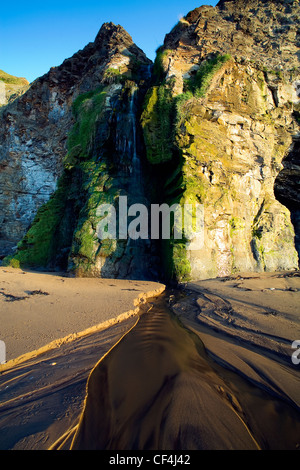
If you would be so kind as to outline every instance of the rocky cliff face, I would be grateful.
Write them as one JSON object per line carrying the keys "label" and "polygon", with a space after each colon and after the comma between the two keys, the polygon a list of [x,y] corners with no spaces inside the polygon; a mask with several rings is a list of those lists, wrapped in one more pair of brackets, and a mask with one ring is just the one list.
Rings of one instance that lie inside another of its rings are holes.
{"label": "rocky cliff face", "polygon": [[[198,201],[204,205],[204,246],[199,250],[189,250],[187,246],[172,244],[167,248],[176,277],[183,279],[190,277],[194,279],[229,275],[233,272],[290,269],[297,268],[298,258],[295,248],[295,235],[288,208],[294,210],[295,227],[299,230],[295,206],[298,202],[296,181],[299,177],[299,156],[297,143],[299,138],[299,97],[297,93],[297,81],[299,77],[299,2],[275,1],[246,1],[221,1],[216,8],[203,6],[193,11],[180,21],[166,37],[164,44],[158,52],[156,67],[159,77],[155,85],[148,93],[148,107],[144,114],[144,130],[149,160],[158,165],[167,160],[175,165],[173,185],[174,192],[173,201],[187,202]],[[166,119],[174,132],[168,143],[159,125],[155,126],[155,114],[163,101],[167,102],[170,110]],[[163,154],[156,151],[156,144],[162,140],[167,143]],[[282,196],[277,199],[274,193],[274,185]],[[173,190],[168,182],[166,194]]]}
{"label": "rocky cliff face", "polygon": [[[143,87],[144,80],[149,76],[150,61],[134,43],[126,31],[121,27],[109,23],[103,25],[95,40],[62,64],[34,82],[24,95],[3,109],[0,124],[1,128],[0,181],[1,194],[0,211],[0,240],[3,256],[24,237],[29,227],[31,228],[22,243],[22,248],[15,257],[17,263],[35,266],[67,266],[66,258],[72,244],[73,233],[78,223],[85,224],[80,215],[82,209],[92,226],[92,216],[89,211],[89,196],[114,185],[116,192],[121,190],[133,164],[128,147],[133,144],[132,129],[128,129],[128,115],[131,109],[136,108],[138,99],[134,91]],[[88,252],[87,247],[94,244],[85,235],[90,229],[88,222],[76,231],[72,253],[72,265],[77,269],[94,273],[100,271],[90,265],[93,248]],[[108,180],[113,173],[113,184]],[[93,266],[100,262],[93,259]]]}
{"label": "rocky cliff face", "polygon": [[[220,1],[217,7],[201,7],[191,12],[176,25],[159,48],[151,77],[151,63],[122,28],[111,24],[104,25],[93,43],[35,82],[26,93],[2,111],[0,173],[1,203],[0,240],[4,249],[19,242],[18,251],[4,261],[8,264],[67,268],[78,275],[92,275],[108,277],[149,277],[149,272],[156,277],[162,264],[167,278],[179,281],[229,275],[233,272],[294,269],[298,267],[299,225],[299,98],[297,91],[299,76],[299,3],[295,1]],[[204,245],[195,250],[183,240],[163,240],[160,244],[160,258],[156,257],[156,246],[149,240],[108,240],[99,243],[96,230],[101,219],[97,211],[100,204],[107,203],[116,205],[119,195],[126,195],[130,203],[201,203],[204,208]]]}

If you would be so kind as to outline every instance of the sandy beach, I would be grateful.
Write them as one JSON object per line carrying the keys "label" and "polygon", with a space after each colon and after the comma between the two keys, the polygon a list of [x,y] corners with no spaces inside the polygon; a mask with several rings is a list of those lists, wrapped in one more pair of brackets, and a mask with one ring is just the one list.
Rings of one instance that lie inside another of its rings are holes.
{"label": "sandy beach", "polygon": [[[300,338],[299,300],[300,290],[300,272],[248,274],[196,282],[171,290],[157,283],[95,279],[74,279],[57,275],[1,268],[1,332],[11,349],[11,358],[2,367],[0,378],[0,449],[31,450],[91,450],[217,450],[298,449],[300,445],[300,366],[292,363],[292,342]],[[22,337],[21,346],[12,347]]]}
{"label": "sandy beach", "polygon": [[209,354],[221,364],[242,374],[254,383],[260,384],[271,392],[289,400],[295,407],[300,407],[300,366],[292,362],[292,355],[296,352],[292,342],[300,340],[300,281],[299,272],[281,273],[240,274],[232,277],[193,282],[188,284],[189,295],[180,303],[174,309],[185,325],[201,337]]}
{"label": "sandy beach", "polygon": [[0,330],[1,339],[6,345],[6,363],[0,366],[0,450],[13,449],[47,449],[63,433],[67,430],[69,425],[80,416],[85,398],[87,379],[94,366],[136,323],[138,314],[148,299],[164,291],[166,286],[155,282],[73,278],[62,275],[25,271],[18,269],[0,267],[0,312],[1,317]]}
{"label": "sandy beach", "polygon": [[39,353],[53,347],[59,346],[62,342],[71,341],[77,337],[102,329],[136,314],[139,306],[147,297],[151,297],[158,294],[164,290],[165,286],[158,283],[143,281],[95,279],[91,278],[74,278],[52,273],[41,273],[26,271],[19,269],[0,267],[0,309],[1,315],[0,338],[6,345],[6,367],[23,360],[32,356],[35,351]]}

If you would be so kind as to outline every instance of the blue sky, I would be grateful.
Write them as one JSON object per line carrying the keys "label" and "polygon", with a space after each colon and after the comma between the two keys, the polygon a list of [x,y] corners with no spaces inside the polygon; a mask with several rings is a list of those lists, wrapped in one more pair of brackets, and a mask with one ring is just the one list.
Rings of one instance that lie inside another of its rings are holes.
{"label": "blue sky", "polygon": [[155,56],[155,50],[163,43],[165,34],[169,32],[181,16],[185,15],[190,11],[204,4],[214,6],[219,2],[209,0],[205,1],[189,0],[158,0],[146,1],[128,0],[104,1],[98,0],[64,1],[54,0],[24,1],[20,2],[16,0],[11,3],[6,1],[0,7],[0,69],[12,75],[25,77],[31,82],[48,71],[53,66],[58,66],[66,59],[90,42],[94,41],[95,37],[103,23],[111,21],[116,24],[122,25],[132,37],[134,42],[153,60]]}

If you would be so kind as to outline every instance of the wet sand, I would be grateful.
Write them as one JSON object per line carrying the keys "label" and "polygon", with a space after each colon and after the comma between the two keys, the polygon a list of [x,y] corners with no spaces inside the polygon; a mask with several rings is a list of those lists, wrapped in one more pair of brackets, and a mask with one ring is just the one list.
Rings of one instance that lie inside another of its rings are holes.
{"label": "wet sand", "polygon": [[156,301],[153,310],[143,315],[137,324],[110,353],[96,365],[89,378],[85,407],[79,423],[67,437],[65,442],[58,442],[53,448],[80,450],[174,450],[187,449],[191,450],[214,449],[257,449],[258,445],[249,430],[232,405],[234,401],[226,384],[213,368],[203,353],[200,341],[180,326],[176,320],[165,311],[164,299]]}
{"label": "wet sand", "polygon": [[153,310],[141,316],[137,324],[107,356],[100,360],[89,377],[85,404],[79,423],[54,444],[53,449],[98,450],[252,450],[266,449],[281,450],[297,449],[300,442],[300,409],[283,396],[275,395],[265,388],[253,384],[245,377],[219,365],[207,353],[198,335],[183,327],[182,323],[168,311],[168,295],[163,295],[155,301]]}
{"label": "wet sand", "polygon": [[173,309],[184,324],[201,337],[207,351],[218,363],[238,372],[253,383],[258,384],[269,392],[286,400],[296,407],[300,407],[300,365],[294,365],[292,361],[292,354],[296,351],[292,347],[292,343],[296,340],[300,340],[300,277],[299,272],[277,273],[247,274],[225,278],[194,282],[187,285],[188,295],[179,303],[173,305]]}
{"label": "wet sand", "polygon": [[146,304],[147,299],[164,291],[166,286],[159,283],[144,281],[71,278],[51,273],[40,273],[0,267],[0,339],[6,343],[7,363],[0,365],[0,449],[37,449],[47,449],[80,415],[85,398],[87,377],[99,359],[107,353],[137,321],[137,316]]}
{"label": "wet sand", "polygon": [[46,450],[62,435],[79,420],[82,411],[86,393],[86,384],[91,371],[99,359],[106,354],[135,323],[136,319],[132,317],[103,330],[85,336],[79,337],[70,342],[63,343],[60,347],[49,349],[6,370],[0,376],[0,450]]}
{"label": "wet sand", "polygon": [[188,285],[185,290],[169,292],[144,302],[141,314],[130,317],[98,331],[64,342],[6,370],[0,375],[0,449],[29,449],[182,450],[211,450],[298,449],[300,445],[300,381],[299,367],[291,363],[291,341],[300,339],[299,318],[299,276],[295,273],[276,273],[202,281]]}

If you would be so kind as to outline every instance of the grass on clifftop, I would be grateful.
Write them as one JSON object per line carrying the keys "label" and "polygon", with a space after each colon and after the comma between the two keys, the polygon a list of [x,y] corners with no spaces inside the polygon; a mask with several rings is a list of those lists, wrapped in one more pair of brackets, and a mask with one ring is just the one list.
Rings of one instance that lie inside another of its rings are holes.
{"label": "grass on clifftop", "polygon": [[16,77],[7,73],[2,70],[0,70],[0,81],[2,81],[7,84],[14,85],[19,85],[21,86],[28,85],[29,82],[23,77]]}

